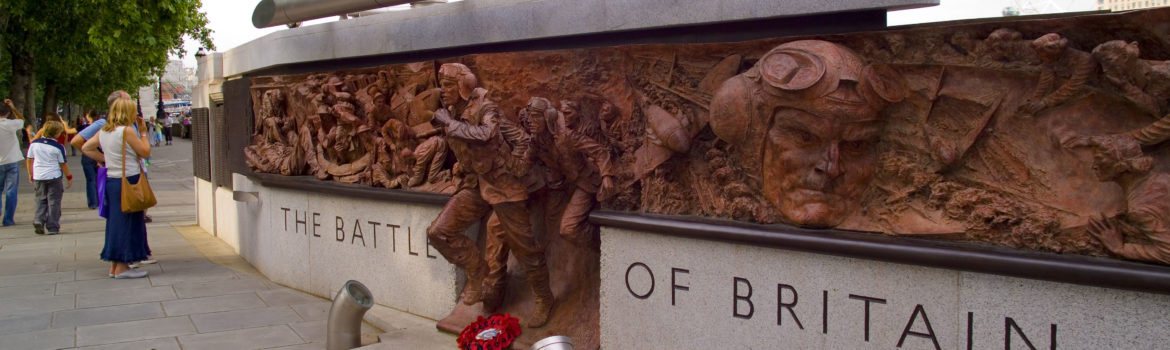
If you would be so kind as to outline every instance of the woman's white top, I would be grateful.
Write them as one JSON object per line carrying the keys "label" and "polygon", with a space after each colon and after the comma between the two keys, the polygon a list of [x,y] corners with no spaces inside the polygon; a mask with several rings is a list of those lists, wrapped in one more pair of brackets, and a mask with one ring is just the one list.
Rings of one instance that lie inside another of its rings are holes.
{"label": "woman's white top", "polygon": [[119,178],[137,175],[141,173],[141,164],[137,155],[133,148],[127,144],[125,148],[125,165],[128,169],[124,172],[122,168],[123,164],[123,159],[122,146],[125,126],[117,126],[113,132],[108,132],[103,130],[99,132],[99,141],[105,157],[105,165],[107,168],[107,176],[111,178]]}

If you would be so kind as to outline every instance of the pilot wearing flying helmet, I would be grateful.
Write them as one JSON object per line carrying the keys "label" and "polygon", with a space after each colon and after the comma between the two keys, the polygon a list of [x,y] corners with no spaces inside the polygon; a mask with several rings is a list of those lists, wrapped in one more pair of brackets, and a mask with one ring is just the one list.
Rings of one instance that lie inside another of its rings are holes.
{"label": "pilot wearing flying helmet", "polygon": [[870,182],[876,161],[876,145],[884,122],[880,113],[888,104],[900,101],[906,96],[905,82],[899,73],[884,65],[866,65],[852,50],[840,45],[820,40],[802,40],[783,44],[766,53],[748,70],[727,80],[718,88],[710,105],[711,128],[718,137],[731,145],[732,156],[737,158],[749,177],[759,184],[763,196],[781,215],[782,221],[799,226],[824,228],[837,226],[856,210],[861,196]]}

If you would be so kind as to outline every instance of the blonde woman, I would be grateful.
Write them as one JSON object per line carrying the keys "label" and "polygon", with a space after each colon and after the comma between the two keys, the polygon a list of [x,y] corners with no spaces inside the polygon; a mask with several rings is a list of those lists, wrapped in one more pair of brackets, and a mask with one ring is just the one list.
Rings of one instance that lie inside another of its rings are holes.
{"label": "blonde woman", "polygon": [[[125,213],[121,211],[121,181],[124,176],[129,183],[137,183],[142,175],[142,163],[138,160],[151,156],[150,134],[139,135],[138,130],[146,130],[144,119],[137,117],[137,104],[129,98],[118,98],[111,103],[106,125],[102,127],[97,137],[89,138],[82,147],[83,154],[106,166],[108,173],[105,185],[104,198],[109,207],[106,228],[105,245],[101,254],[101,259],[111,262],[110,275],[115,278],[141,278],[147,275],[146,271],[130,268],[129,263],[146,260],[151,253],[146,241],[145,212]],[[123,142],[126,144],[123,158]],[[98,150],[99,145],[104,152]],[[137,123],[137,130],[133,127]]]}

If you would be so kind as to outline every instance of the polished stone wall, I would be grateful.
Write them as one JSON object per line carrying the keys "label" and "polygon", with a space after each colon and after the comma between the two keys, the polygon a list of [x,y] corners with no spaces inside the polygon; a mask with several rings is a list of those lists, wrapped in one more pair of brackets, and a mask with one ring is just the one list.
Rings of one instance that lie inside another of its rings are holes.
{"label": "polished stone wall", "polygon": [[695,239],[606,227],[602,229],[601,290],[601,348],[666,348],[923,349],[1030,349],[1150,349],[1164,347],[1170,336],[1163,327],[1169,320],[1170,295],[1147,293],[968,272]]}

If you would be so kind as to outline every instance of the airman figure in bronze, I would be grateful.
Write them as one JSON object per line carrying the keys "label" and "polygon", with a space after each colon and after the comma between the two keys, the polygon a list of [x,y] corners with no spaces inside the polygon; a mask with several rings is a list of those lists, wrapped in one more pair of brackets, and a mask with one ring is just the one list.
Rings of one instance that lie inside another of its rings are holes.
{"label": "airman figure in bronze", "polygon": [[1090,143],[1094,150],[1093,169],[1099,180],[1115,182],[1120,185],[1126,198],[1126,209],[1121,214],[1111,217],[1102,214],[1100,218],[1090,218],[1089,232],[1101,242],[1110,252],[1126,258],[1143,261],[1170,264],[1170,175],[1152,171],[1154,159],[1144,155],[1138,142],[1127,135],[1092,136]]}
{"label": "airman figure in bronze", "polygon": [[444,108],[434,111],[434,120],[457,159],[455,174],[462,177],[460,186],[426,231],[432,244],[446,259],[464,270],[468,278],[460,302],[470,305],[482,300],[487,266],[475,243],[462,234],[465,230],[488,215],[493,214],[487,228],[488,234],[503,236],[503,241],[524,267],[535,298],[535,308],[526,321],[529,327],[540,327],[546,323],[554,303],[554,298],[549,285],[549,275],[543,247],[538,243],[531,229],[526,203],[529,191],[525,178],[530,167],[528,136],[519,125],[501,116],[498,107],[487,96],[488,90],[478,87],[477,77],[464,64],[452,63],[442,65],[439,71],[442,103]]}

